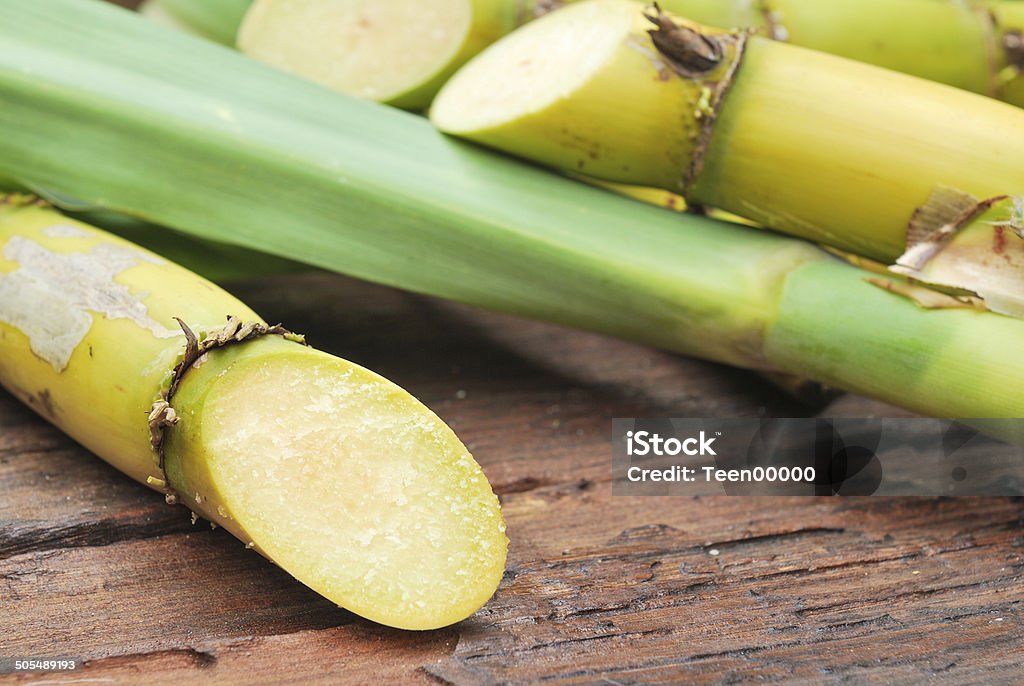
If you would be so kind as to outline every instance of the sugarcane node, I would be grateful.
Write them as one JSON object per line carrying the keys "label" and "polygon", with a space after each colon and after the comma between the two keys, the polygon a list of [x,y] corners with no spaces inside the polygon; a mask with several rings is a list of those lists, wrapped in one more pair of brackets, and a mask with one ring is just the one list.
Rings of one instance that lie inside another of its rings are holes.
{"label": "sugarcane node", "polygon": [[181,318],[174,317],[186,338],[185,349],[181,361],[174,367],[168,387],[152,405],[148,418],[151,445],[158,458],[157,462],[167,502],[174,505],[176,496],[165,470],[165,455],[164,446],[167,430],[181,421],[171,403],[185,375],[212,351],[247,342],[270,335],[276,335],[303,346],[308,346],[304,336],[290,331],[280,324],[269,326],[260,322],[245,322],[232,315],[228,315],[226,325],[220,329],[207,334],[201,340]]}
{"label": "sugarcane node", "polygon": [[704,168],[705,160],[720,112],[721,106],[731,89],[736,75],[742,65],[750,36],[749,32],[744,31],[724,38],[732,44],[734,52],[727,67],[717,76],[708,78],[704,89],[707,100],[698,106],[695,116],[698,120],[700,129],[690,161],[677,190],[689,204],[696,204],[690,192]]}
{"label": "sugarcane node", "polygon": [[645,11],[644,16],[656,26],[648,32],[657,49],[675,69],[683,75],[688,77],[699,76],[712,71],[721,65],[725,55],[724,46],[720,40],[683,25],[677,24],[670,16],[663,12],[657,2]]}
{"label": "sugarcane node", "polygon": [[1024,69],[1024,32],[1017,30],[1011,30],[1004,33],[1003,38],[1003,49],[1007,59],[1008,64],[1019,69]]}

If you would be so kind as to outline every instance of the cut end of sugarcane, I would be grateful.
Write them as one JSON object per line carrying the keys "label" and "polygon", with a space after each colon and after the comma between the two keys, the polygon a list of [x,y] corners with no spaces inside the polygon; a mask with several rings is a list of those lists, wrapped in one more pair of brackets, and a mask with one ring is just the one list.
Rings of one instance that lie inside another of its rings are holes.
{"label": "cut end of sugarcane", "polygon": [[340,606],[380,624],[422,631],[450,625],[472,615],[493,595],[503,574],[507,541],[498,501],[480,468],[454,433],[432,412],[400,388],[372,372],[329,355],[302,348],[298,352],[239,360],[217,378],[202,402],[201,440],[210,480],[227,515],[259,551],[314,590]]}
{"label": "cut end of sugarcane", "polygon": [[592,0],[551,13],[519,29],[491,46],[462,68],[442,89],[432,107],[431,119],[440,130],[469,138],[544,111],[584,86],[613,56],[634,29],[638,6],[614,0]]}
{"label": "cut end of sugarcane", "polygon": [[391,103],[417,99],[416,93],[449,73],[471,31],[474,10],[470,0],[288,0],[256,0],[244,19],[238,34],[238,47],[245,54],[283,70],[341,92],[366,100]]}

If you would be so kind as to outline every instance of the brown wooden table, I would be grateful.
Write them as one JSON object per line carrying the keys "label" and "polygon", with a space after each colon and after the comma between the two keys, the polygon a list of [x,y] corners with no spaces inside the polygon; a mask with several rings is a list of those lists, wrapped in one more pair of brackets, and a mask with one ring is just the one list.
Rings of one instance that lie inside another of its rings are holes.
{"label": "brown wooden table", "polygon": [[473,618],[444,631],[409,633],[378,627],[331,605],[222,531],[189,522],[189,513],[125,478],[0,391],[0,656],[79,656],[89,660],[84,673],[9,678],[16,683],[198,683],[202,678],[227,683],[563,683],[628,684],[660,682],[957,683],[1020,683],[1024,677],[1024,503],[1020,499],[612,498],[609,420],[617,416],[774,416],[896,414],[894,409],[847,396],[826,409],[802,406],[754,375],[596,336],[480,312],[328,275],[299,275],[235,285],[234,290],[268,318],[308,333],[313,344],[382,372],[417,395],[451,423],[478,458],[503,501],[511,544],[507,574],[495,599]]}

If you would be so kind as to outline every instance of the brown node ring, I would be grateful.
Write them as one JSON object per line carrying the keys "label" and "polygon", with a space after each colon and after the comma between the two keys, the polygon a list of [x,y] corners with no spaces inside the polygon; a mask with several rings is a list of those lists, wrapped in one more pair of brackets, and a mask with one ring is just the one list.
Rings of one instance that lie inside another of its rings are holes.
{"label": "brown node ring", "polygon": [[[681,181],[679,192],[691,204],[690,191],[703,169],[707,152],[722,105],[743,62],[750,35],[749,31],[707,35],[697,30],[678,23],[655,2],[645,11],[644,16],[655,25],[648,33],[656,49],[680,77],[700,83],[707,92],[706,110],[699,107],[694,113],[700,129],[690,164]],[[732,47],[733,55],[727,54]]]}
{"label": "brown node ring", "polygon": [[292,332],[279,325],[271,326],[258,322],[245,322],[229,314],[225,327],[208,333],[201,341],[187,324],[179,318],[175,317],[186,338],[185,352],[182,359],[172,372],[169,386],[154,403],[149,412],[148,420],[151,445],[158,458],[158,467],[161,474],[160,480],[168,504],[177,503],[177,495],[171,486],[165,470],[164,443],[167,429],[178,424],[181,420],[170,403],[187,372],[210,351],[246,342],[269,335],[278,335],[302,345],[307,345],[304,336]]}

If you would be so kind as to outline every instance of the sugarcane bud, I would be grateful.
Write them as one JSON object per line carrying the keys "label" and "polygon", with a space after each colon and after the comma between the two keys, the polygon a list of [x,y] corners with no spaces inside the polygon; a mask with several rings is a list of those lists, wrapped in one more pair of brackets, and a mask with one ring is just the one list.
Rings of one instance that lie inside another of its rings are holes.
{"label": "sugarcane bud", "polygon": [[676,70],[688,76],[698,75],[711,72],[722,63],[725,51],[720,40],[683,25],[677,24],[670,16],[663,12],[657,3],[653,3],[650,10],[645,11],[645,17],[657,26],[648,32],[655,46]]}

